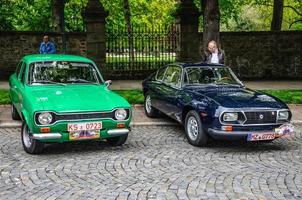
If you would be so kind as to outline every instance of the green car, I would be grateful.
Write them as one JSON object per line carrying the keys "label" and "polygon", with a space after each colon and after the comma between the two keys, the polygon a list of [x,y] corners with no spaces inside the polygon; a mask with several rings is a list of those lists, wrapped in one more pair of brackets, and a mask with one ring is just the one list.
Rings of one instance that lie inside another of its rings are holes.
{"label": "green car", "polygon": [[124,144],[130,130],[131,112],[131,108],[128,102],[122,97],[108,89],[112,81],[104,81],[94,62],[86,58],[79,56],[53,54],[51,55],[30,55],[23,57],[17,67],[16,72],[9,78],[10,92],[10,96],[12,104],[12,118],[15,120],[21,119],[22,123],[21,138],[24,149],[27,153],[34,154],[42,153],[45,143],[65,142],[83,140],[101,140],[105,139],[111,145],[119,146]]}

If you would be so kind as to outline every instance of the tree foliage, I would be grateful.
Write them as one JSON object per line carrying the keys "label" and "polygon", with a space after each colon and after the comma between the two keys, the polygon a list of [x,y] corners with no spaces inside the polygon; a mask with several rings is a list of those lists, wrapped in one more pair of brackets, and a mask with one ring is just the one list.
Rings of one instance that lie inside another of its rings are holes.
{"label": "tree foliage", "polygon": [[[220,21],[220,31],[253,31],[270,30],[273,10],[273,0],[219,0],[219,4],[221,16]],[[51,31],[51,0],[0,0],[0,30],[22,30],[45,31]],[[171,24],[175,21],[172,15],[176,8],[176,4],[178,0],[129,0],[129,4],[131,8],[131,20],[134,27],[147,27],[156,29],[160,26],[166,26]],[[282,30],[302,30],[302,0],[284,0],[283,18],[282,25]],[[66,31],[84,31],[83,19],[81,14],[85,7],[88,0],[65,0],[66,4],[65,7]],[[105,9],[110,13],[107,19],[107,29],[113,31],[117,29],[126,29],[123,8],[123,0],[100,0],[103,4]],[[201,0],[193,0],[201,11]],[[202,23],[200,23],[200,30],[202,30]]]}

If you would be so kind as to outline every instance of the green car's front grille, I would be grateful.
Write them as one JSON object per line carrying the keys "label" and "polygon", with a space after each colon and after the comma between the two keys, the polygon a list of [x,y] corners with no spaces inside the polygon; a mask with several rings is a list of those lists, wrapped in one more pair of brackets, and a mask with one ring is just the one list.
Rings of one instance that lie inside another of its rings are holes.
{"label": "green car's front grille", "polygon": [[[60,121],[73,121],[80,120],[99,119],[111,119],[116,120],[115,117],[115,110],[108,112],[97,112],[73,113],[61,113],[49,112],[52,116],[52,120],[50,124],[53,124]],[[38,119],[39,115],[42,112],[39,112],[35,113],[35,121],[37,125],[41,125]],[[127,112],[127,116],[125,120],[128,120],[130,116],[130,109],[125,109]]]}

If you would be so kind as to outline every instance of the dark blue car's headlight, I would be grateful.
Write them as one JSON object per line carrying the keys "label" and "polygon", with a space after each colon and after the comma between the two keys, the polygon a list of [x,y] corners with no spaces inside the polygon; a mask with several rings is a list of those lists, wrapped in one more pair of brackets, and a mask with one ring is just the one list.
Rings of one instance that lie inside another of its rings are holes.
{"label": "dark blue car's headlight", "polygon": [[233,122],[238,120],[238,113],[236,112],[227,112],[223,114],[222,118],[223,122]]}
{"label": "dark blue car's headlight", "polygon": [[278,114],[278,120],[283,120],[281,121],[285,120],[288,120],[290,115],[289,112],[290,111],[279,111]]}

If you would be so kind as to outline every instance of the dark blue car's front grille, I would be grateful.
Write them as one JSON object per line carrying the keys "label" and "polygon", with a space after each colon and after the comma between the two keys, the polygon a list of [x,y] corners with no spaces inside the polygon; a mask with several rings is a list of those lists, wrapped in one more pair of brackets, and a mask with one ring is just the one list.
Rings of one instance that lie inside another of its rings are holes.
{"label": "dark blue car's front grille", "polygon": [[277,112],[275,111],[263,111],[259,112],[245,112],[245,115],[247,119],[245,123],[243,124],[265,124],[276,123]]}

